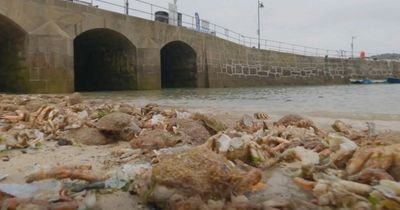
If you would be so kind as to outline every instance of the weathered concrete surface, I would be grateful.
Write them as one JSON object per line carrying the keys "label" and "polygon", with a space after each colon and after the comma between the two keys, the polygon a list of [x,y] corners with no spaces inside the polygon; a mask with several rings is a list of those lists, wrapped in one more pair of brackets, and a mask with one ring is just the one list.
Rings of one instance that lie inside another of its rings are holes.
{"label": "weathered concrete surface", "polygon": [[[76,90],[90,91],[96,90],[147,89],[159,89],[163,87],[183,86],[194,87],[228,87],[297,84],[335,84],[346,83],[349,78],[366,78],[379,79],[394,75],[400,76],[400,64],[382,61],[363,61],[315,58],[249,48],[206,34],[183,28],[114,13],[61,0],[0,0],[0,26],[2,30],[0,34],[0,91],[23,92],[72,92]],[[177,81],[162,82],[172,71]],[[173,52],[192,52],[186,57]],[[167,63],[172,61],[183,65]]]}

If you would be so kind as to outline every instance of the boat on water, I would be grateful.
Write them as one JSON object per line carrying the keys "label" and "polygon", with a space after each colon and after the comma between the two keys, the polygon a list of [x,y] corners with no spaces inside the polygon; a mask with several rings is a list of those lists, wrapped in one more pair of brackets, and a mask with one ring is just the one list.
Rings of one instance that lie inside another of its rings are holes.
{"label": "boat on water", "polygon": [[350,83],[353,84],[382,84],[387,83],[387,80],[376,80],[364,79],[360,80],[354,79],[350,79]]}
{"label": "boat on water", "polygon": [[367,79],[359,80],[354,79],[350,79],[350,83],[353,84],[372,84],[372,81]]}
{"label": "boat on water", "polygon": [[396,78],[394,78],[390,77],[392,78],[387,78],[387,83],[392,84],[400,84],[400,79]]}

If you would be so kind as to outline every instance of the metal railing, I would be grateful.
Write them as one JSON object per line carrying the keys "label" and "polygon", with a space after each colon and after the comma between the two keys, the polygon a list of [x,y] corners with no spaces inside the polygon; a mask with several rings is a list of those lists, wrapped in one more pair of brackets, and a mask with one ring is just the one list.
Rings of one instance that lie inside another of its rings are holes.
{"label": "metal railing", "polygon": [[[137,17],[154,21],[157,11],[163,11],[168,12],[169,8],[164,7],[140,0],[129,0],[127,5],[125,0],[113,0],[121,3],[111,3],[110,0],[66,0],[73,2],[90,6],[96,7],[110,11]],[[224,27],[218,25],[203,19],[200,20],[200,25],[196,24],[196,17],[185,13],[179,12],[182,16],[181,25],[178,26],[205,33],[248,47],[255,48],[258,46],[258,38],[254,37],[246,36]],[[353,57],[352,52],[343,50],[338,50],[318,48],[278,41],[265,39],[261,39],[260,45],[261,49],[274,51],[293,54],[307,56],[323,57],[347,59]],[[366,53],[366,57],[369,58],[379,53]],[[359,53],[358,51],[354,56],[358,57]],[[177,20],[173,20],[174,22],[178,22]]]}

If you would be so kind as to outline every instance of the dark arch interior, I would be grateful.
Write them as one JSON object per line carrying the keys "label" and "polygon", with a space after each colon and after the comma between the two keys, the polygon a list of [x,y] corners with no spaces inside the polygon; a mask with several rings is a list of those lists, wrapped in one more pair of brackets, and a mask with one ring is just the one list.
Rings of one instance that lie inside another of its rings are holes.
{"label": "dark arch interior", "polygon": [[24,49],[26,33],[15,23],[11,20],[4,16],[0,15],[0,92],[21,92],[25,91],[26,83],[28,81],[28,77],[26,69],[24,63],[25,50]]}
{"label": "dark arch interior", "polygon": [[75,91],[103,91],[126,90],[133,90],[137,89],[136,53],[136,48],[126,37],[119,33],[108,29],[95,29],[83,33],[74,39],[74,45],[75,77]]}
{"label": "dark arch interior", "polygon": [[179,41],[175,41],[168,44],[161,49],[161,74],[162,88],[193,88],[197,87],[197,77],[196,52],[188,45],[184,43]]}

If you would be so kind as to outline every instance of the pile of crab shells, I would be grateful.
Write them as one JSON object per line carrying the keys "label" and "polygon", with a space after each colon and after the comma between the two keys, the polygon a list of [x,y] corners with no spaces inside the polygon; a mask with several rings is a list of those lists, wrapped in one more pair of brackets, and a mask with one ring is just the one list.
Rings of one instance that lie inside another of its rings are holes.
{"label": "pile of crab shells", "polygon": [[[367,123],[366,130],[358,130],[341,121],[334,122],[330,131],[322,130],[310,120],[297,115],[288,115],[275,122],[265,113],[256,113],[252,115],[244,115],[234,126],[228,127],[223,121],[206,114],[194,113],[184,110],[163,108],[156,104],[149,104],[141,108],[127,101],[88,100],[78,93],[66,96],[53,95],[0,95],[0,151],[27,148],[38,148],[45,142],[54,141],[58,144],[79,145],[104,145],[119,142],[129,142],[130,147],[111,153],[120,157],[120,161],[112,163],[119,165],[128,164],[125,169],[130,167],[129,191],[142,197],[144,201],[151,202],[164,209],[208,209],[306,209],[322,207],[328,209],[400,209],[400,134],[393,132],[376,133],[374,123]],[[263,173],[283,168],[287,174],[303,191],[298,193],[309,193],[313,199],[294,204],[290,199],[280,202],[265,201],[255,202],[251,200],[252,194],[269,190]],[[134,170],[140,167],[140,173]],[[143,161],[135,165],[138,160]]]}
{"label": "pile of crab shells", "polygon": [[297,115],[288,115],[273,123],[269,122],[265,119],[252,118],[246,115],[238,123],[235,130],[228,131],[214,136],[210,139],[209,145],[215,152],[222,154],[230,160],[234,161],[239,159],[249,165],[264,170],[269,170],[280,166],[287,171],[299,187],[311,193],[315,197],[310,203],[332,209],[342,208],[359,209],[400,209],[400,133],[389,131],[377,134],[374,123],[367,123],[366,130],[358,130],[338,119],[332,125],[332,130],[327,132],[320,129],[310,120]]}
{"label": "pile of crab shells", "polygon": [[[5,149],[37,147],[46,140],[61,140],[70,144],[93,145],[101,145],[113,143],[119,141],[130,141],[134,139],[131,146],[152,149],[158,149],[186,143],[200,145],[215,132],[206,126],[205,120],[192,118],[192,113],[161,109],[157,104],[149,104],[142,108],[123,102],[108,102],[84,100],[80,94],[74,94],[69,96],[52,96],[46,95],[28,96],[21,96],[1,95],[2,100],[0,104],[0,127],[1,145]],[[149,142],[148,138],[155,142]]]}

